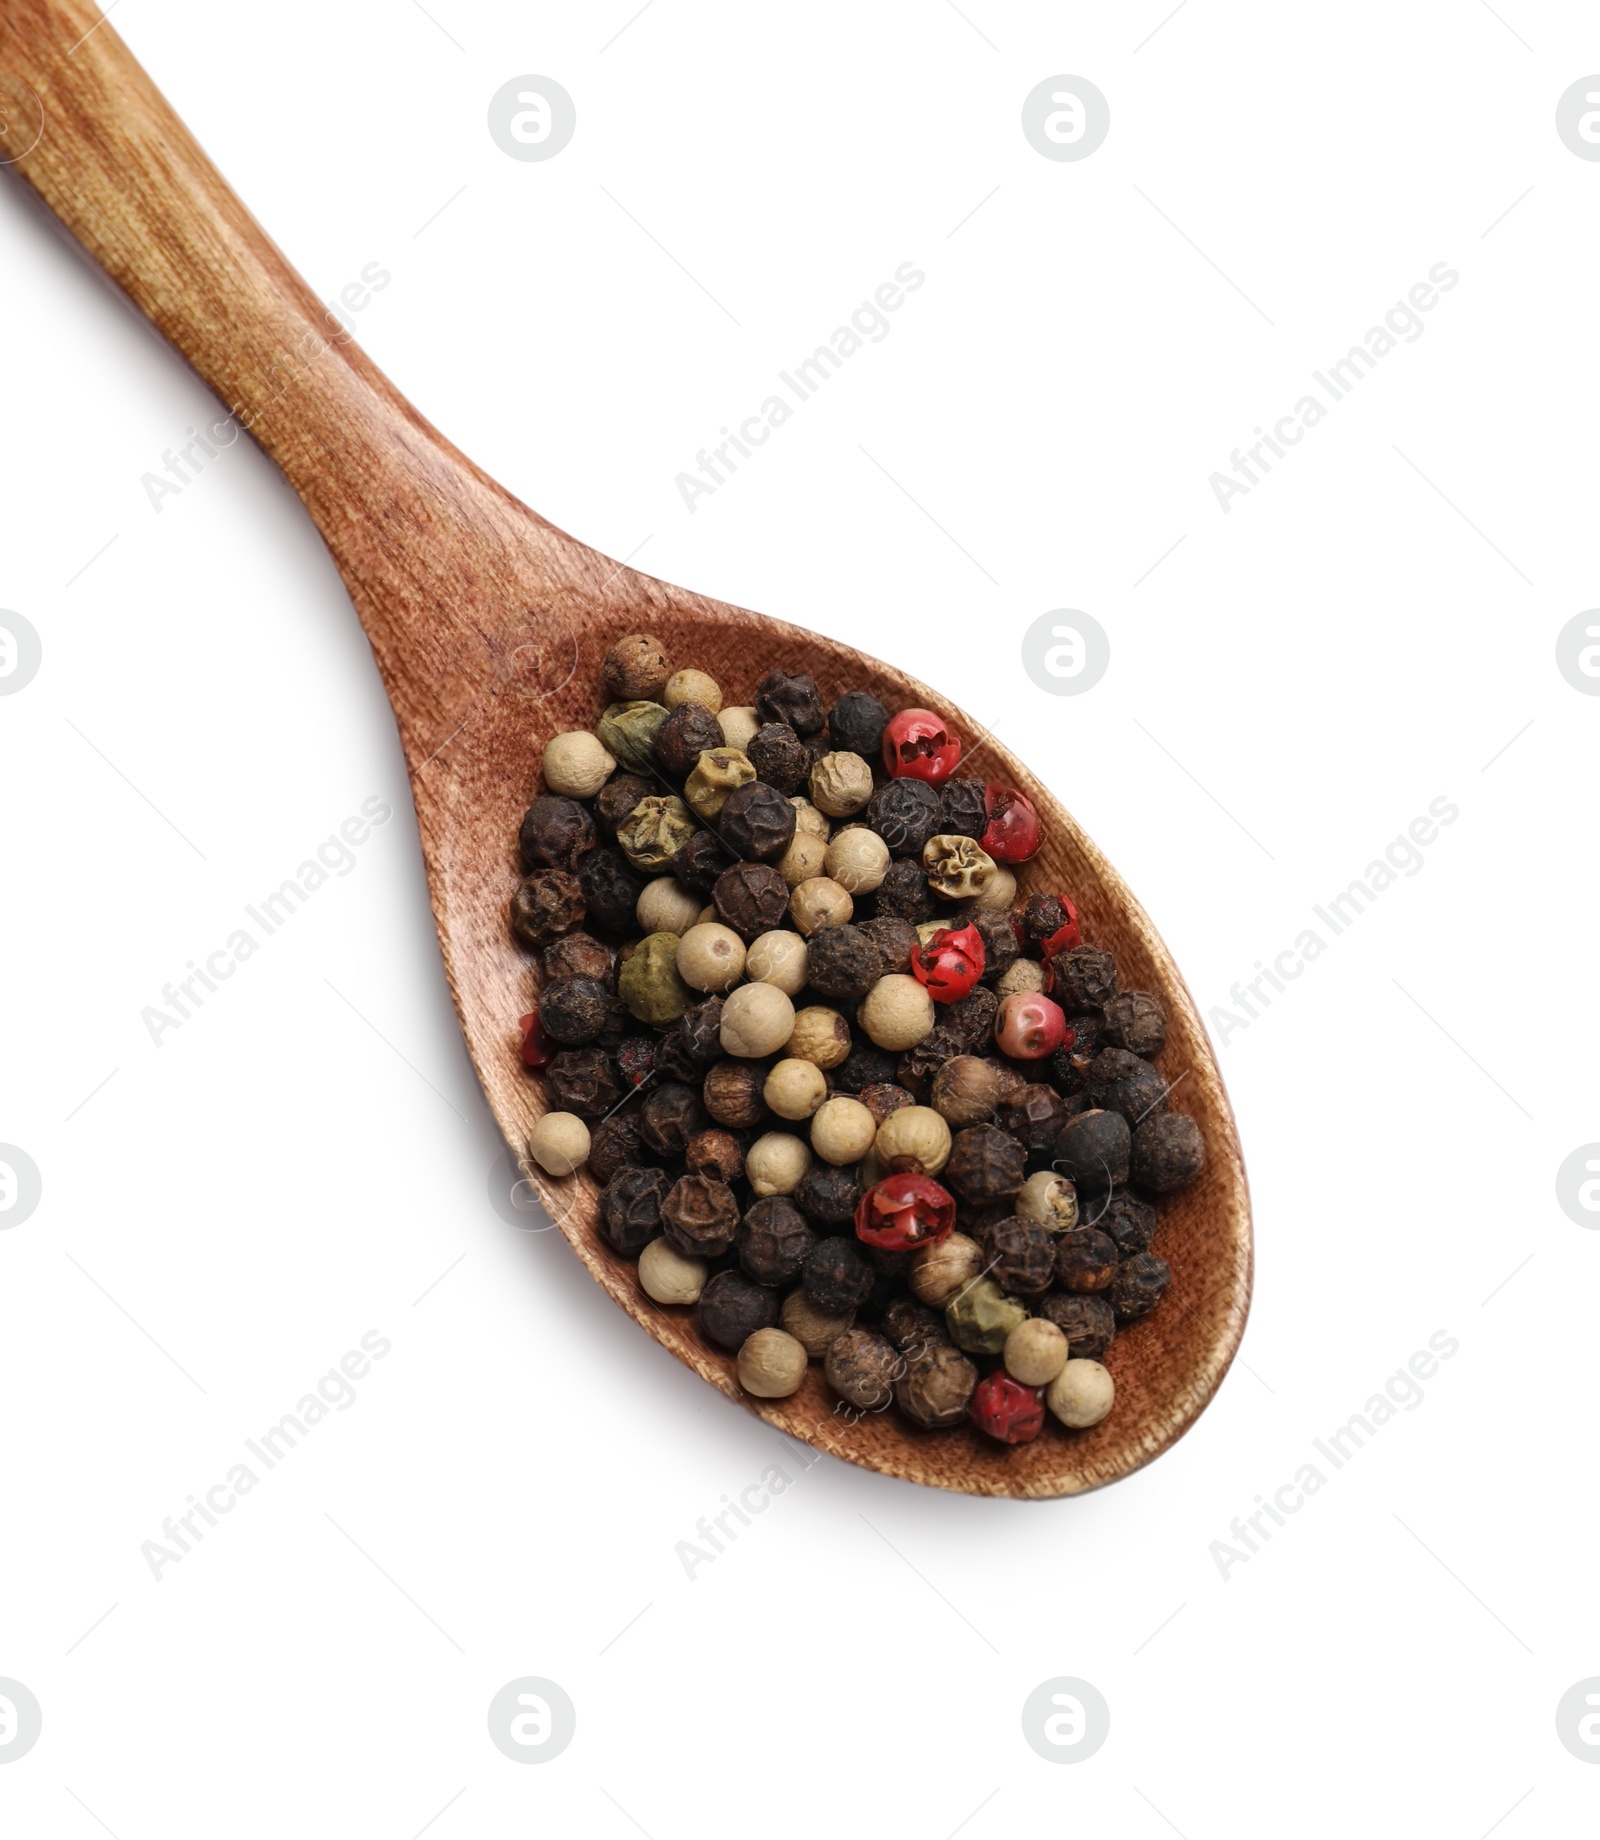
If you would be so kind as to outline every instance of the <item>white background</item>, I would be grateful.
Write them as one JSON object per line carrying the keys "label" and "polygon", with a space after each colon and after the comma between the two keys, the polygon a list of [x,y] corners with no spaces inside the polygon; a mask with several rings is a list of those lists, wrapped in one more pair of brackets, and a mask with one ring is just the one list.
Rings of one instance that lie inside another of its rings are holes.
{"label": "white background", "polygon": [[[398,746],[369,652],[317,536],[263,456],[244,441],[156,513],[139,482],[209,409],[208,394],[11,185],[0,186],[1,599],[43,635],[38,679],[0,704],[7,968],[0,1132],[41,1166],[43,1204],[0,1242],[5,1594],[0,1669],[39,1696],[44,1737],[0,1777],[0,1820],[16,1835],[595,1833],[1034,1832],[1550,1835],[1587,1831],[1599,1780],[1557,1742],[1556,1701],[1600,1666],[1592,1589],[1595,1240],[1557,1207],[1556,1167],[1594,1137],[1593,779],[1599,706],[1557,674],[1556,633],[1593,603],[1599,174],[1556,137],[1556,98],[1600,63],[1590,9],[1538,0],[1301,8],[1213,1],[1088,8],[980,0],[749,7],[722,0],[525,7],[480,0],[288,0],[269,10],[126,0],[114,22],[260,219],[326,299],[373,261],[393,274],[353,330],[426,415],[526,501],[595,546],[660,575],[898,656],[1003,730],[1132,880],[1209,1009],[1441,795],[1461,817],[1291,989],[1222,1047],[1257,1203],[1258,1287],[1240,1362],[1190,1436],[1140,1476],[1084,1500],[1030,1506],[942,1496],[788,1452],[615,1312],[557,1236],[516,1230],[489,1199],[500,1143],[466,1063],[440,969]],[[907,260],[928,283],[738,476],[689,514],[673,476]],[[154,1047],[139,1012],[374,793],[396,816],[201,1012]],[[190,1556],[153,1579],[139,1548],[374,1328],[393,1352]],[[1225,515],[1206,481],[1441,261],[1461,282],[1371,377]],[[1257,1554],[1222,1575],[1211,1548],[1441,1329],[1461,1352]],[[1022,674],[1021,632],[1056,607],[1089,610],[1111,635],[1111,671],[1090,695],[1053,699]],[[556,1679],[577,1704],[577,1740],[545,1767],[518,1768],[487,1740],[490,1696],[526,1674]],[[508,160],[486,132],[488,97],[521,73],[552,75],[577,101],[577,136],[548,164]],[[1043,160],[1020,132],[1021,98],[1055,73],[1090,77],[1110,99],[1111,135],[1081,164]],[[1023,1744],[1022,1700],[1053,1675],[1091,1680],[1112,1708],[1105,1748],[1064,1770]],[[777,1460],[793,1486],[691,1582],[674,1545]]]}

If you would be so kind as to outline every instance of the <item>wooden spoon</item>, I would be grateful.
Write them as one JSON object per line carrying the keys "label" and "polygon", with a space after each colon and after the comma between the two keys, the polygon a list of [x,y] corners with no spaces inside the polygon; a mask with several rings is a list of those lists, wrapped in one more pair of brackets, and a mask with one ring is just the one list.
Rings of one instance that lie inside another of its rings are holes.
{"label": "wooden spoon", "polygon": [[1118,1387],[1114,1413],[1094,1430],[1066,1434],[1052,1420],[1036,1442],[1006,1451],[972,1430],[920,1435],[892,1409],[847,1425],[815,1367],[796,1396],[771,1403],[744,1399],[729,1359],[702,1344],[685,1312],[654,1306],[594,1232],[595,1186],[586,1173],[558,1184],[523,1165],[596,1282],[682,1362],[783,1431],[866,1468],[955,1491],[1035,1498],[1075,1493],[1130,1474],[1189,1428],[1218,1386],[1242,1336],[1252,1275],[1248,1196],[1231,1110],[1195,1006],[1155,929],[1111,866],[1035,777],[937,690],[829,639],[646,577],[567,536],[518,502],[433,430],[354,344],[249,215],[90,0],[0,0],[0,153],[187,360],[290,480],[323,536],[363,623],[394,709],[405,753],[446,972],[476,1070],[507,1141],[520,1147],[545,1105],[539,1083],[518,1064],[516,1016],[530,1005],[530,965],[507,929],[518,821],[535,788],[538,753],[551,733],[591,725],[600,703],[599,666],[607,645],[626,630],[654,630],[676,660],[708,670],[740,702],[767,667],[812,674],[827,699],[861,686],[895,707],[925,704],[948,714],[983,773],[1023,789],[1041,813],[1044,846],[1020,876],[1024,890],[1069,890],[1079,904],[1086,940],[1114,951],[1125,986],[1159,993],[1172,1019],[1163,1065],[1205,1135],[1206,1172],[1165,1208],[1155,1247],[1174,1269],[1170,1291],[1155,1313],[1118,1335],[1107,1357]]}

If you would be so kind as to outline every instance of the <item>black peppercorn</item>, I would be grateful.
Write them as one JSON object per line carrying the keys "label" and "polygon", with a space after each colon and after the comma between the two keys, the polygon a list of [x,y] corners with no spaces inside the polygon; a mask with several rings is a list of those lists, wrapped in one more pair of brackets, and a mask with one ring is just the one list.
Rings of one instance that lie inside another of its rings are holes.
{"label": "black peppercorn", "polygon": [[1051,995],[1067,1015],[1100,1010],[1117,991],[1117,975],[1115,962],[1111,954],[1093,947],[1082,946],[1056,955],[1051,961],[1052,982]]}
{"label": "black peppercorn", "polygon": [[660,1206],[661,1228],[674,1248],[687,1257],[716,1258],[733,1244],[739,1225],[739,1210],[731,1186],[716,1179],[698,1175],[685,1175],[672,1184]]}
{"label": "black peppercorn", "polygon": [[526,945],[535,949],[545,947],[562,935],[581,925],[586,917],[581,884],[576,877],[561,869],[542,869],[528,876],[518,887],[511,902],[511,922],[514,933]]}
{"label": "black peppercorn", "polygon": [[903,1414],[923,1430],[950,1429],[962,1423],[979,1379],[978,1368],[948,1340],[908,1348],[905,1354],[905,1371],[896,1384],[894,1396]]}
{"label": "black peppercorn", "polygon": [[1090,1065],[1085,1089],[1091,1106],[1121,1112],[1133,1128],[1164,1105],[1168,1084],[1156,1068],[1123,1048],[1107,1047],[1101,1049]]}
{"label": "black peppercorn", "polygon": [[985,948],[984,985],[994,985],[1016,962],[1021,953],[1009,914],[1006,910],[980,908],[970,915],[970,923],[977,928]]}
{"label": "black peppercorn", "polygon": [[916,1102],[911,1092],[902,1084],[874,1083],[861,1088],[858,1096],[871,1115],[875,1124],[880,1125],[892,1113]]}
{"label": "black peppercorn", "polygon": [[1062,901],[1055,894],[1035,894],[1029,896],[1023,907],[1022,918],[1027,937],[1034,946],[1039,946],[1068,924],[1070,917]]}
{"label": "black peppercorn", "polygon": [[923,1040],[900,1056],[896,1070],[896,1080],[921,1106],[928,1103],[933,1079],[944,1064],[962,1052],[961,1039],[948,1027],[936,1026]]}
{"label": "black peppercorn", "polygon": [[864,1190],[858,1166],[835,1166],[815,1159],[793,1193],[793,1201],[809,1218],[823,1225],[842,1226],[851,1223]]}
{"label": "black peppercorn", "polygon": [[964,836],[980,840],[988,825],[985,782],[967,779],[952,779],[940,786],[941,817],[938,829],[939,834]]}
{"label": "black peppercorn", "polygon": [[814,992],[833,1001],[853,1003],[863,998],[883,973],[881,953],[873,938],[863,928],[850,924],[821,927],[811,934],[807,943],[806,970],[807,981]]}
{"label": "black peppercorn", "polygon": [[688,1082],[698,1082],[705,1068],[721,1056],[720,1029],[723,1000],[719,997],[711,997],[687,1010],[661,1042],[657,1055],[657,1065],[666,1076]]}
{"label": "black peppercorn", "polygon": [[529,806],[522,820],[519,835],[520,860],[525,874],[541,868],[554,868],[573,871],[587,854],[595,849],[597,841],[594,821],[586,808],[574,800],[542,794]]}
{"label": "black peppercorn", "polygon": [[611,1058],[597,1046],[560,1051],[552,1056],[544,1071],[553,1109],[569,1111],[586,1120],[600,1119],[622,1100],[624,1092]]}
{"label": "black peppercorn", "polygon": [[670,1187],[670,1178],[662,1170],[629,1164],[621,1168],[607,1181],[599,1197],[599,1229],[608,1244],[622,1256],[636,1257],[646,1244],[661,1232],[661,1208]]}
{"label": "black peppercorn", "polygon": [[891,862],[875,894],[876,914],[879,919],[899,919],[914,927],[930,919],[934,911],[934,895],[915,855],[909,855]]}
{"label": "black peppercorn", "polygon": [[867,1329],[852,1328],[843,1332],[830,1346],[824,1365],[825,1376],[829,1384],[851,1404],[865,1411],[880,1410],[889,1404],[894,1383],[904,1373],[904,1359],[883,1336]]}
{"label": "black peppercorn", "polygon": [[543,1031],[548,1040],[561,1047],[580,1047],[595,1041],[620,1007],[617,997],[607,986],[594,978],[575,976],[553,981],[540,992],[539,1015]]}
{"label": "black peppercorn", "polygon": [[874,1275],[854,1237],[834,1236],[820,1240],[809,1255],[803,1269],[802,1285],[807,1296],[817,1307],[831,1314],[841,1315],[856,1308],[870,1293]]}
{"label": "black peppercorn", "polygon": [[1122,1261],[1110,1288],[1109,1298],[1117,1323],[1124,1324],[1144,1316],[1160,1301],[1170,1283],[1171,1273],[1169,1265],[1154,1254],[1145,1251]]}
{"label": "black peppercorn", "polygon": [[775,788],[787,797],[799,793],[805,785],[810,770],[811,758],[806,745],[786,722],[773,722],[762,726],[751,739],[744,750],[759,779]]}
{"label": "black peppercorn", "polygon": [[[546,946],[541,957],[541,967],[546,981],[575,976],[593,977],[614,989],[617,958],[613,950],[585,932],[572,932]],[[558,874],[562,872],[547,871],[543,874]]]}
{"label": "black peppercorn", "polygon": [[744,862],[774,863],[784,856],[793,838],[796,820],[795,808],[775,786],[757,778],[728,794],[717,820],[718,835],[733,854]]}
{"label": "black peppercorn", "polygon": [[1025,1154],[1022,1146],[1006,1132],[988,1124],[980,1124],[955,1132],[948,1161],[942,1174],[943,1183],[969,1204],[999,1201],[1017,1193],[1025,1176]]}
{"label": "black peppercorn", "polygon": [[910,973],[911,954],[919,944],[915,928],[907,921],[897,916],[880,914],[860,924],[859,929],[879,952],[883,975]]}
{"label": "black peppercorn", "polygon": [[1133,1132],[1130,1173],[1136,1186],[1153,1195],[1164,1195],[1182,1187],[1199,1174],[1205,1163],[1203,1140],[1194,1119],[1187,1114],[1167,1113],[1147,1117]]}
{"label": "black peppercorn", "polygon": [[615,775],[601,788],[594,801],[594,811],[598,829],[613,837],[643,798],[658,795],[662,788],[638,774],[622,772]]}
{"label": "black peppercorn", "polygon": [[1078,1293],[1103,1291],[1113,1282],[1118,1268],[1118,1248],[1110,1236],[1096,1228],[1078,1227],[1060,1235],[1056,1242],[1056,1282],[1066,1291]]}
{"label": "black peppercorn", "polygon": [[890,1302],[882,1316],[882,1332],[899,1351],[910,1356],[950,1342],[943,1313],[917,1301],[911,1296],[902,1294]]}
{"label": "black peppercorn", "polygon": [[1100,1360],[1114,1337],[1115,1318],[1110,1304],[1103,1295],[1053,1292],[1041,1300],[1037,1307],[1039,1314],[1060,1329],[1067,1340],[1069,1358]]}
{"label": "black peppercorn", "polygon": [[816,1244],[816,1234],[787,1197],[773,1196],[757,1200],[746,1213],[737,1234],[736,1245],[741,1269],[755,1282],[770,1286],[787,1285],[798,1277]]}
{"label": "black peppercorn", "polygon": [[761,933],[778,927],[787,912],[790,891],[782,875],[767,864],[747,861],[738,863],[718,877],[713,888],[713,900],[721,919],[749,943]]}
{"label": "black peppercorn", "polygon": [[877,762],[881,756],[883,733],[889,718],[888,710],[875,696],[863,691],[850,691],[841,696],[829,712],[827,725],[833,749],[856,754],[870,762]]}
{"label": "black peppercorn", "polygon": [[686,1145],[683,1157],[688,1174],[701,1175],[729,1184],[736,1182],[743,1174],[743,1148],[739,1140],[731,1131],[718,1127],[708,1127],[697,1132]]}
{"label": "black peppercorn", "polygon": [[831,1074],[834,1091],[856,1095],[869,1086],[893,1082],[899,1057],[891,1051],[882,1049],[867,1041],[857,1040],[845,1060]]}
{"label": "black peppercorn", "polygon": [[1067,1038],[1062,1047],[1054,1051],[1048,1062],[1049,1075],[1059,1090],[1068,1095],[1082,1091],[1086,1085],[1089,1067],[1102,1044],[1103,1022],[1101,1016],[1085,1014],[1073,1017],[1068,1026]]}
{"label": "black peppercorn", "polygon": [[708,1113],[718,1124],[736,1130],[753,1130],[767,1118],[768,1112],[762,1094],[767,1069],[757,1062],[729,1058],[716,1063],[708,1070],[702,1085],[702,1098]]}
{"label": "black peppercorn", "polygon": [[1021,1092],[998,1107],[995,1116],[995,1124],[1003,1131],[1016,1138],[1030,1158],[1053,1156],[1056,1143],[1067,1116],[1067,1109],[1060,1095],[1047,1085],[1036,1083],[1024,1086]]}
{"label": "black peppercorn", "polygon": [[630,1108],[598,1123],[592,1133],[587,1168],[597,1182],[604,1186],[624,1167],[645,1165],[648,1156],[641,1139],[638,1120]]}
{"label": "black peppercorn", "polygon": [[959,1203],[957,1209],[957,1226],[962,1233],[982,1245],[989,1230],[1013,1215],[1012,1200],[1008,1198],[1001,1201],[979,1204]]}
{"label": "black peppercorn", "polygon": [[701,752],[725,746],[725,738],[719,720],[709,709],[691,701],[677,705],[657,729],[652,743],[656,758],[666,772],[679,779],[686,778],[697,763]]}
{"label": "black peppercorn", "polygon": [[942,1025],[956,1034],[963,1044],[963,1051],[980,1055],[993,1047],[993,1026],[998,1011],[999,999],[995,991],[981,984],[966,997],[944,1007]]}
{"label": "black peppercorn", "polygon": [[709,1278],[696,1307],[696,1321],[701,1334],[712,1343],[730,1352],[736,1351],[756,1330],[773,1326],[778,1318],[778,1299],[771,1289],[757,1284],[737,1271],[725,1270]]}
{"label": "black peppercorn", "polygon": [[1005,1291],[1024,1296],[1041,1294],[1050,1288],[1056,1274],[1056,1240],[1045,1225],[1010,1216],[990,1226],[981,1237],[985,1270]]}
{"label": "black peppercorn", "polygon": [[1132,1136],[1126,1119],[1116,1112],[1098,1109],[1083,1112],[1067,1120],[1057,1141],[1055,1161],[1056,1170],[1072,1181],[1081,1195],[1097,1195],[1127,1180]]}
{"label": "black peppercorn", "polygon": [[587,924],[602,938],[623,939],[636,931],[635,909],[645,881],[630,868],[620,850],[602,847],[594,850],[584,859],[578,872],[587,910]]}
{"label": "black peppercorn", "polygon": [[1121,991],[1107,1000],[1103,1014],[1103,1040],[1149,1060],[1159,1054],[1165,1042],[1167,1027],[1166,1011],[1160,1000],[1149,992]]}
{"label": "black peppercorn", "polygon": [[630,1088],[638,1088],[655,1070],[658,1038],[635,1035],[624,1037],[615,1050],[615,1060],[624,1080]]}
{"label": "black peppercorn", "polygon": [[672,874],[702,898],[709,899],[718,878],[733,864],[735,860],[713,831],[701,829],[695,831],[673,857]]}
{"label": "black peppercorn", "polygon": [[682,1157],[690,1139],[706,1126],[706,1114],[700,1099],[692,1087],[675,1080],[665,1080],[643,1101],[640,1111],[641,1136],[645,1144],[658,1155],[674,1159]]}
{"label": "black peppercorn", "polygon": [[774,670],[764,677],[758,689],[755,701],[757,713],[763,723],[786,723],[798,736],[805,737],[817,733],[823,726],[825,718],[822,702],[814,680],[809,675],[799,674],[791,676],[780,670]]}
{"label": "black peppercorn", "polygon": [[[883,840],[894,858],[919,858],[928,839],[937,833],[941,814],[940,797],[934,788],[915,778],[899,778],[890,780],[876,791],[866,809],[866,822]],[[883,883],[878,890],[880,915],[884,910]]]}
{"label": "black peppercorn", "polygon": [[1082,1217],[1082,1224],[1098,1228],[1113,1240],[1121,1256],[1126,1257],[1149,1250],[1157,1224],[1156,1209],[1125,1190],[1088,1204]]}

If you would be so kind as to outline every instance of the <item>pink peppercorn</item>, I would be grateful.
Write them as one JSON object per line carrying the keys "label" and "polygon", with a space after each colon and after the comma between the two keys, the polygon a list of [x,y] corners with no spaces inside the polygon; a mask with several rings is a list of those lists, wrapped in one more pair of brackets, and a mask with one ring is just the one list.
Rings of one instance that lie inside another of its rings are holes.
{"label": "pink peppercorn", "polygon": [[545,1042],[539,1012],[535,1009],[521,1017],[519,1025],[521,1031],[520,1056],[522,1064],[529,1068],[543,1067],[549,1060],[551,1054]]}
{"label": "pink peppercorn", "polygon": [[1030,1060],[1043,1058],[1062,1045],[1066,1035],[1066,1023],[1063,1011],[1053,1000],[1036,991],[1019,991],[1005,997],[999,1006],[994,1026],[995,1038],[1003,1053],[1013,1058]]}
{"label": "pink peppercorn", "polygon": [[1044,1408],[1039,1391],[1022,1385],[1005,1373],[995,1372],[979,1382],[968,1408],[968,1414],[974,1424],[992,1438],[1009,1445],[1030,1441],[1038,1435],[1044,1423]]}

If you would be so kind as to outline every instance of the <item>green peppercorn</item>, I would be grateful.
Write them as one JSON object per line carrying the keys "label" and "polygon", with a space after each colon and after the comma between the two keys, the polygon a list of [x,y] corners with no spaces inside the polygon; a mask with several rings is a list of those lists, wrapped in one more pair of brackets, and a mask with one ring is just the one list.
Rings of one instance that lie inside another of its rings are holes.
{"label": "green peppercorn", "polygon": [[948,1304],[945,1311],[946,1324],[953,1342],[967,1354],[1000,1354],[1009,1333],[1026,1318],[1027,1312],[1020,1302],[1004,1293],[992,1278],[979,1277],[963,1288]]}
{"label": "green peppercorn", "polygon": [[662,1029],[677,1021],[694,1002],[696,993],[689,990],[678,975],[675,962],[679,936],[671,933],[656,933],[644,938],[621,968],[618,981],[620,995],[629,1012],[641,1021]]}
{"label": "green peppercorn", "polygon": [[670,713],[662,706],[650,701],[629,701],[610,704],[597,723],[594,731],[602,744],[623,765],[641,774],[648,774],[655,765],[654,742],[655,734]]}
{"label": "green peppercorn", "polygon": [[669,869],[677,853],[694,833],[696,827],[684,802],[675,795],[645,797],[617,830],[617,840],[630,864],[637,869],[657,872]]}

